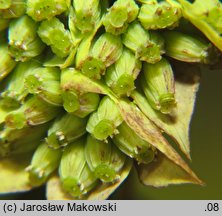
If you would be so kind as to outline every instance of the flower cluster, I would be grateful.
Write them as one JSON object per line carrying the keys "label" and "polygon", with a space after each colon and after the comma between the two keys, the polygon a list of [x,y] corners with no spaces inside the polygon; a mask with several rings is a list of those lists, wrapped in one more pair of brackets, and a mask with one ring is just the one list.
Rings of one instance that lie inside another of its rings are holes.
{"label": "flower cluster", "polygon": [[210,65],[216,63],[222,49],[222,4],[217,0],[197,0],[193,3],[183,0],[167,0],[163,1],[151,0],[72,0],[1,0],[0,5],[0,164],[1,170],[0,179],[4,179],[5,185],[0,186],[0,193],[24,191],[47,183],[48,199],[106,199],[122,183],[129,173],[134,161],[141,181],[145,184],[158,187],[170,184],[190,183],[203,184],[173,147],[166,137],[172,137],[189,160],[189,126],[199,82],[199,70],[201,65]]}

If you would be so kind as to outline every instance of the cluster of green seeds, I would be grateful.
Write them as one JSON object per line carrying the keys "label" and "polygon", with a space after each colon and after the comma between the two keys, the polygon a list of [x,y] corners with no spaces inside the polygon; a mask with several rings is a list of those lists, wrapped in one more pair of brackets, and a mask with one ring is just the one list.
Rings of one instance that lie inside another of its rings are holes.
{"label": "cluster of green seeds", "polygon": [[[124,120],[114,98],[131,98],[131,94],[136,88],[142,92],[153,109],[166,115],[172,112],[178,104],[175,98],[175,84],[172,62],[176,60],[191,63],[197,63],[210,64],[215,62],[219,52],[202,34],[183,18],[181,6],[176,0],[159,1],[155,0],[83,0],[26,0],[0,0],[0,158],[27,152],[34,152],[30,164],[27,168],[31,185],[40,186],[56,171],[59,175],[63,189],[75,198],[81,198],[99,184],[113,184],[119,180],[121,171],[126,161],[134,159],[138,163],[152,163],[159,151],[139,136]],[[113,98],[100,91],[97,85],[105,88]],[[186,25],[190,27],[186,32]],[[95,83],[93,88],[90,83]]]}

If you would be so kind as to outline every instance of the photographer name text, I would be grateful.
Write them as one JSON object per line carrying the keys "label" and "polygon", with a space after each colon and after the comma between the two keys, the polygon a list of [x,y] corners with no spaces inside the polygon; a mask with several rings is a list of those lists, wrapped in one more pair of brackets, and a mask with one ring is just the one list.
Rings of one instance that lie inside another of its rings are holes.
{"label": "photographer name text", "polygon": [[4,203],[3,208],[3,209],[5,213],[10,212],[16,213],[17,212],[64,212],[62,211],[69,212],[116,212],[117,210],[117,204],[108,202],[104,204],[92,204],[81,202],[82,203],[68,202],[64,204],[55,204],[48,202],[50,203],[44,204],[28,204],[27,202],[19,203],[19,205],[15,203],[13,203],[7,202],[9,203]]}

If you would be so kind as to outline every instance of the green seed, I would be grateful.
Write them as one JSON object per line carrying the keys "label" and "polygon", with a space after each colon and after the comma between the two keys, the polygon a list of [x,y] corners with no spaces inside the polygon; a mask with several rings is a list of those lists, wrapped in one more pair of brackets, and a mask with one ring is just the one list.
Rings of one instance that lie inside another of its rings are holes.
{"label": "green seed", "polygon": [[112,142],[105,143],[96,139],[89,135],[88,134],[85,150],[85,155],[88,166],[97,178],[104,182],[113,182],[119,179],[119,173],[124,165],[125,161],[126,158],[124,154],[120,152]]}
{"label": "green seed", "polygon": [[176,106],[175,95],[175,90],[174,85],[175,87],[173,71],[170,64],[166,59],[162,58],[163,59],[155,64],[151,64],[145,63],[143,66],[143,75],[141,78],[141,82],[143,90],[149,102],[153,108],[162,112],[163,113],[170,113],[175,106]]}
{"label": "green seed", "polygon": [[186,62],[199,62],[207,64],[214,62],[218,55],[214,48],[213,49],[212,45],[205,41],[196,37],[195,37],[178,32],[174,31],[167,31],[164,33],[165,43],[166,55],[167,55],[178,60]]}
{"label": "green seed", "polygon": [[51,105],[45,102],[41,99],[36,96],[31,96],[31,97],[27,99],[23,105],[18,109],[9,113],[5,118],[5,122],[8,127],[13,128],[20,129],[27,126],[33,126],[37,125],[42,124],[51,120],[57,116],[60,112],[61,111],[58,107],[54,106]]}
{"label": "green seed", "polygon": [[63,105],[64,109],[69,113],[72,113],[80,109],[79,98],[76,92],[71,90],[66,90],[62,92]]}
{"label": "green seed", "polygon": [[[69,8],[68,25],[71,35],[74,47],[78,47],[81,41],[86,39],[87,38],[92,36],[92,39],[95,34],[96,34],[98,30],[102,25],[102,21],[99,19],[97,23],[93,22],[96,20],[93,21],[94,17],[89,18],[89,17],[86,19],[78,20],[75,12],[72,6]],[[84,26],[81,26],[80,24],[79,28],[77,27],[76,22],[88,22],[88,24]],[[102,5],[105,4],[105,3],[106,0],[101,2]],[[94,26],[91,30],[92,25]],[[86,13],[86,11],[83,12]],[[91,20],[91,21],[89,20],[90,18]],[[86,53],[88,52],[86,51],[85,51]],[[91,22],[92,20],[92,23],[89,22]],[[88,32],[83,32],[86,31]]]}
{"label": "green seed", "polygon": [[141,63],[129,49],[124,48],[122,54],[118,60],[111,66],[107,69],[105,76],[105,80],[107,85],[118,95],[121,96],[125,96],[125,95],[129,96],[131,92],[135,87],[134,82],[139,74],[140,71],[142,66]]}
{"label": "green seed", "polygon": [[59,171],[60,177],[62,184],[63,188],[71,195],[75,198],[83,198],[83,196],[96,186],[97,182],[97,180],[93,173],[90,170],[86,162],[84,151],[86,139],[81,139],[79,140],[74,142],[67,146],[64,151],[62,157],[60,164]]}
{"label": "green seed", "polygon": [[107,138],[111,136],[111,137],[118,132],[116,128],[123,122],[122,118],[118,108],[116,105],[109,97],[105,96],[101,101],[97,110],[97,111],[90,115],[87,125],[86,130],[93,135],[96,139],[101,140],[107,140]]}
{"label": "green seed", "polygon": [[124,45],[128,48],[135,52],[136,58],[140,59],[141,61],[145,61],[149,63],[154,63],[158,62],[161,58],[161,56],[164,52],[163,47],[164,42],[162,37],[157,33],[151,32],[146,31],[138,22],[132,22],[134,23],[130,24],[127,30],[123,35],[122,40]]}
{"label": "green seed", "polygon": [[108,33],[104,33],[98,38],[92,48],[92,56],[101,60],[105,65],[107,67],[114,63],[119,58],[122,53],[122,45],[120,37],[116,36],[113,35]]}
{"label": "green seed", "polygon": [[180,18],[182,16],[181,9],[178,5],[176,8],[176,4],[171,4],[165,1],[160,2],[143,4],[141,7],[140,12],[138,18],[145,29],[152,29],[154,30],[159,29],[163,29],[169,27],[174,27],[177,25]]}
{"label": "green seed", "polygon": [[45,142],[42,142],[38,147],[34,153],[31,163],[26,169],[28,171],[30,183],[34,186],[39,186],[45,183],[50,175],[58,168],[62,153],[60,150],[54,150],[49,148]]}
{"label": "green seed", "polygon": [[139,137],[126,123],[122,123],[118,128],[119,132],[118,134],[114,136],[113,141],[121,151],[130,157],[136,159],[138,163],[144,163],[146,164],[152,162],[155,156],[155,152],[154,148],[150,144]]}
{"label": "green seed", "polygon": [[9,31],[9,50],[10,54],[14,57],[16,61],[26,61],[34,57],[39,55],[43,50],[45,46],[40,39],[37,34],[37,32],[38,24],[26,15],[23,16],[10,22]]}
{"label": "green seed", "polygon": [[102,76],[105,72],[106,68],[104,64],[100,59],[96,59],[92,57],[88,57],[86,61],[83,64],[82,69],[82,73],[87,76],[93,79],[101,79],[101,74]]}
{"label": "green seed", "polygon": [[150,32],[150,39],[152,43],[151,47],[147,50],[146,56],[145,56],[140,59],[147,62],[147,63],[151,63],[153,64],[161,60],[162,56],[165,52],[164,47],[164,41],[162,37],[161,37],[159,33],[154,32]]}
{"label": "green seed", "polygon": [[86,1],[78,0],[73,0],[73,4],[75,16],[75,20],[74,21],[76,26],[82,33],[86,33],[91,32],[95,29],[96,25],[99,23],[101,16],[101,10],[100,1],[98,0],[84,0]]}
{"label": "green seed", "polygon": [[[63,70],[62,69],[61,78],[61,84],[62,92],[63,106],[66,111],[80,117],[84,117],[86,116],[95,110],[96,110],[100,99],[98,94],[96,93],[89,93],[91,92],[87,90],[82,91],[81,81],[78,80],[80,75],[80,80],[83,75],[78,71],[73,68],[68,68]],[[84,86],[86,87],[87,89],[88,84]]]}
{"label": "green seed", "polygon": [[68,9],[70,5],[70,0],[46,0],[48,1],[40,0],[27,0],[27,14],[32,17],[35,21],[41,21],[45,19],[49,19],[64,12],[64,11],[68,10]]}
{"label": "green seed", "polygon": [[70,92],[68,91],[74,92],[78,97],[87,93],[107,94],[109,94],[110,90],[106,87],[102,81],[99,81],[93,80],[84,75],[79,71],[73,68],[67,68],[63,70],[62,69],[61,78],[61,87],[63,92]]}
{"label": "green seed", "polygon": [[18,129],[4,128],[0,133],[0,157],[4,157],[13,155],[17,154],[26,153],[34,150],[39,144],[41,139],[45,137],[47,129],[48,129],[49,125],[48,123],[39,126],[22,128],[23,129]]}
{"label": "green seed", "polygon": [[112,35],[108,33],[103,33],[99,38],[94,41],[90,38],[85,42],[84,43],[81,48],[82,49],[81,53],[85,53],[84,52],[83,48],[88,48],[88,55],[80,54],[80,56],[78,60],[79,64],[78,63],[80,70],[81,68],[82,73],[91,78],[96,79],[100,79],[102,75],[104,75],[106,67],[108,67],[117,61],[120,56],[122,52],[122,45],[120,37]]}
{"label": "green seed", "polygon": [[25,88],[24,80],[26,76],[32,72],[35,68],[39,67],[40,64],[33,60],[25,62],[19,62],[14,70],[10,75],[10,76],[6,82],[6,87],[1,94],[2,102],[5,107],[12,108],[17,108],[23,103],[25,98],[28,94],[28,92]]}
{"label": "green seed", "polygon": [[123,34],[122,39],[123,44],[130,49],[135,52],[136,56],[137,57],[141,57],[140,52],[139,54],[139,49],[144,49],[147,47],[151,45],[149,32],[143,28],[139,22],[132,22],[134,23],[130,24],[126,32]]}
{"label": "green seed", "polygon": [[60,86],[60,70],[57,68],[47,68],[40,67],[33,69],[31,73],[28,74],[25,78],[24,83],[25,87],[29,93],[36,95],[37,95],[42,99],[48,103],[52,105],[61,106],[62,104],[62,98],[61,94],[62,94]]}
{"label": "green seed", "polygon": [[72,113],[76,111],[80,108],[79,99],[79,95],[77,89],[74,88],[72,84],[72,83],[74,80],[74,76],[77,71],[73,68],[68,68],[63,70],[62,69],[61,78],[61,84],[62,92],[63,106],[66,111],[70,113]]}
{"label": "green seed", "polygon": [[79,103],[79,107],[73,114],[81,118],[84,118],[96,110],[99,104],[100,100],[100,98],[98,94],[94,93],[85,93],[87,94],[80,95],[78,99]]}
{"label": "green seed", "polygon": [[80,118],[75,116],[71,114],[64,114],[64,115],[57,118],[53,123],[48,131],[48,135],[46,139],[47,143],[50,148],[57,149],[65,146],[74,141],[78,138],[82,136],[86,133],[86,127],[87,119]]}
{"label": "green seed", "polygon": [[8,43],[0,42],[0,82],[3,79],[13,70],[16,65],[16,63],[10,55],[9,56],[7,44]]}
{"label": "green seed", "polygon": [[125,32],[128,26],[128,24],[136,19],[139,9],[137,4],[136,4],[134,0],[119,0],[115,1],[111,8],[108,9],[108,11],[103,20],[103,25],[105,26],[106,32],[108,32],[116,35],[121,34]]}
{"label": "green seed", "polygon": [[54,52],[57,56],[62,58],[68,56],[73,46],[72,45],[71,35],[69,31],[65,29],[64,25],[59,19],[54,17],[52,19],[41,22],[41,23],[38,29],[38,34],[44,43],[45,43],[51,47],[53,54]]}

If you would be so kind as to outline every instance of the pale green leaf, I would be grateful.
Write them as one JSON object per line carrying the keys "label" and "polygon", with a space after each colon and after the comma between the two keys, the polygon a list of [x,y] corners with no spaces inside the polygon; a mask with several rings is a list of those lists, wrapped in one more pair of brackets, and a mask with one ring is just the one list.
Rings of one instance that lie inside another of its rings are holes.
{"label": "pale green leaf", "polygon": [[48,200],[72,200],[73,198],[66,193],[62,188],[60,180],[58,175],[56,175],[52,176],[48,181],[47,184],[47,188],[46,195]]}
{"label": "pale green leaf", "polygon": [[19,155],[11,157],[0,159],[0,171],[1,169],[0,176],[0,183],[1,181],[0,188],[0,193],[10,193],[17,192],[28,191],[32,189],[31,185],[29,185],[28,174],[24,169],[28,166],[29,162],[30,164],[31,156],[26,154],[27,155]]}
{"label": "pale green leaf", "polygon": [[191,181],[190,175],[170,160],[164,155],[163,154],[159,152],[157,158],[153,163],[147,164],[139,165],[137,170],[138,170],[139,177],[142,183],[148,186],[160,187],[167,186],[171,184],[195,183],[200,183]]}
{"label": "pale green leaf", "polygon": [[145,140],[155,147],[174,163],[181,169],[185,171],[189,177],[189,182],[198,184],[202,184],[202,182],[190,168],[186,163],[180,156],[167,141],[162,134],[159,128],[140,111],[136,105],[129,101],[125,100],[116,100],[116,102],[121,112],[123,118],[128,125],[130,127],[143,139]]}
{"label": "pale green leaf", "polygon": [[75,71],[70,79],[66,81],[64,85],[62,85],[62,88],[65,89],[73,89],[77,90],[77,92],[85,93],[92,92],[90,93],[95,93],[107,95],[111,98],[115,98],[114,93],[104,84],[100,81],[96,81],[91,79],[83,74],[79,72]]}

